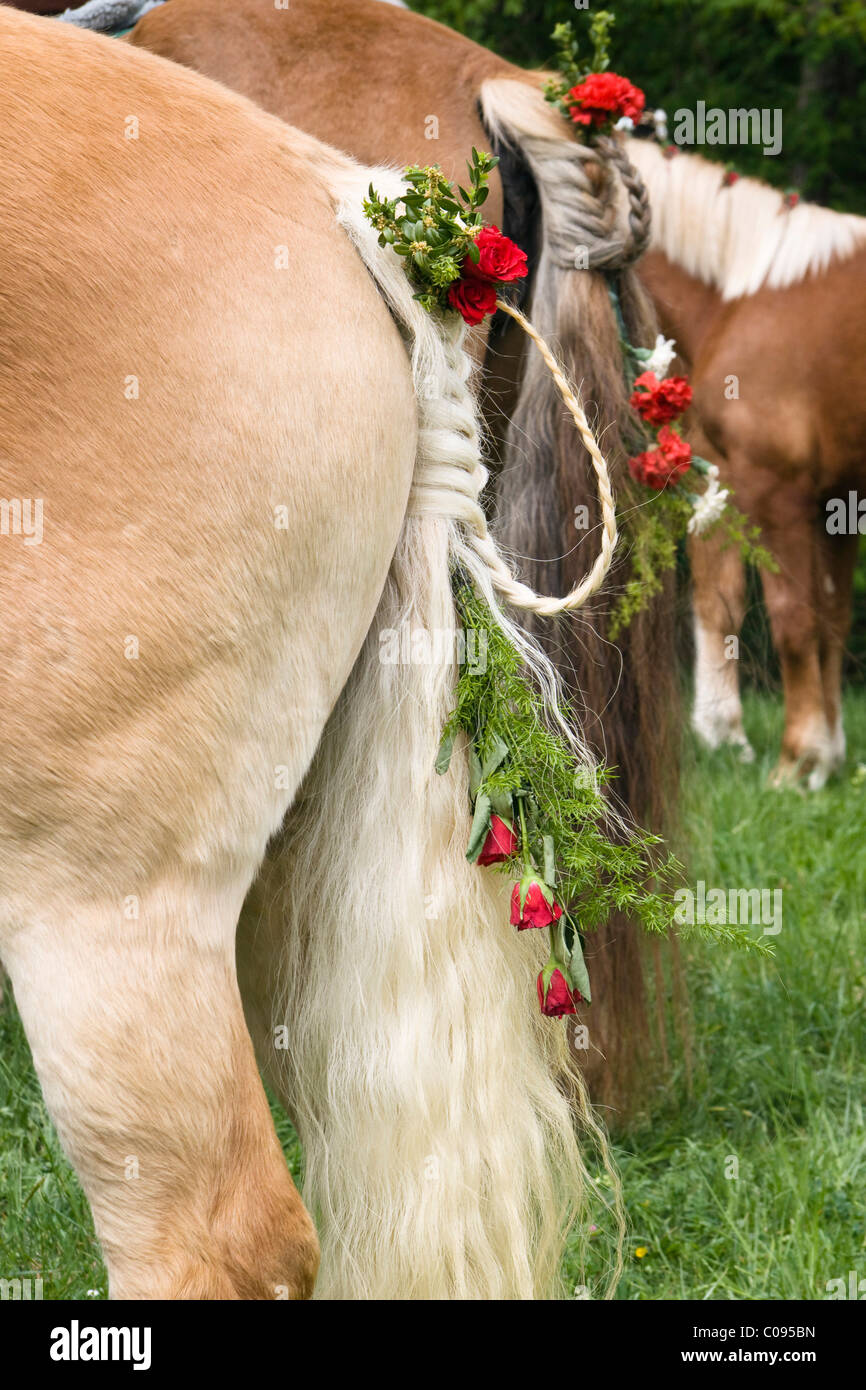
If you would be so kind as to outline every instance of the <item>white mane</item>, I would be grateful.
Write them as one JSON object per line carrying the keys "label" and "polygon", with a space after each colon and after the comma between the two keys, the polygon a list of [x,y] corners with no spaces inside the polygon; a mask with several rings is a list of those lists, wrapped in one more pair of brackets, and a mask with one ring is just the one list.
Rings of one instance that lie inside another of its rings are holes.
{"label": "white mane", "polygon": [[866,242],[866,218],[840,213],[807,202],[788,209],[781,193],[756,179],[741,177],[731,187],[722,185],[723,168],[696,155],[680,153],[668,159],[653,141],[630,139],[627,153],[647,184],[652,210],[651,246],[687,272],[720,290],[726,300],[754,293],[761,288],[782,288],[803,280],[810,273],[824,272],[832,262],[850,257]]}

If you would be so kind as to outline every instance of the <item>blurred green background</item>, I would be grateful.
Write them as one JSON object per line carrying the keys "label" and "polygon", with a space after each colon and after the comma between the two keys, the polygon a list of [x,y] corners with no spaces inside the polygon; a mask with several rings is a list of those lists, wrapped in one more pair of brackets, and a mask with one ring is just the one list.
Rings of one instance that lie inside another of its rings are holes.
{"label": "blurred green background", "polygon": [[536,0],[528,6],[520,0],[414,0],[411,7],[454,28],[524,67],[551,63],[554,50],[549,38],[556,23],[571,18],[579,35],[587,33],[590,11],[605,8],[617,16],[612,45],[612,69],[625,74],[646,92],[649,106],[664,107],[671,118],[678,107],[693,108],[698,100],[720,107],[782,108],[783,114],[783,149],[777,157],[764,157],[759,149],[741,146],[730,152],[709,147],[700,152],[726,160],[731,152],[741,172],[758,176],[782,188],[797,186],[806,197],[846,211],[866,213],[866,181],[863,176],[862,116],[866,95],[866,4],[861,0],[738,0],[616,0],[581,10],[563,0]]}

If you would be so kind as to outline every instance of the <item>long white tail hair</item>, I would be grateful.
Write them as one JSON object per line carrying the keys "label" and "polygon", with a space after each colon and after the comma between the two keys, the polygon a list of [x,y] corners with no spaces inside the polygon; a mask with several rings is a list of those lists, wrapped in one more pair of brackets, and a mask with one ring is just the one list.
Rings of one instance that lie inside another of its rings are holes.
{"label": "long white tail hair", "polygon": [[[576,1240],[585,1235],[589,1180],[581,1145],[589,1139],[611,1175],[605,1144],[569,1056],[563,1023],[539,1015],[534,978],[545,956],[540,933],[508,926],[508,884],[497,871],[470,866],[465,855],[469,827],[467,751],[458,746],[446,776],[434,771],[440,733],[455,699],[457,622],[450,578],[453,563],[461,564],[496,610],[490,575],[471,538],[485,473],[461,332],[444,330],[416,303],[398,258],[380,248],[360,209],[369,179],[392,196],[402,189],[393,172],[340,164],[331,176],[340,218],[406,335],[418,400],[419,442],[410,506],[376,618],[288,819],[261,911],[280,914],[283,948],[274,1019],[288,1030],[278,1082],[304,1147],[305,1200],[318,1226],[323,1253],[317,1296],[329,1298],[532,1298],[555,1291],[566,1229],[577,1213]],[[555,708],[556,681],[548,661],[504,615],[499,616]],[[397,646],[417,632],[431,638],[417,660],[381,661],[383,639]],[[607,1273],[616,1278],[616,1242]]]}

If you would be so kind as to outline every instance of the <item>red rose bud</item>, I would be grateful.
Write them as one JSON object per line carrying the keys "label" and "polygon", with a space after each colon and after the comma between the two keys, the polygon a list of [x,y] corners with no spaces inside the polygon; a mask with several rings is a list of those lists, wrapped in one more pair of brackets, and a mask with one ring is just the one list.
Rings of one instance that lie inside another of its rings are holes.
{"label": "red rose bud", "polygon": [[550,889],[532,876],[526,876],[519,882],[514,885],[511,897],[511,908],[510,923],[520,930],[547,927],[562,916],[562,909],[556,902]]}
{"label": "red rose bud", "polygon": [[692,402],[692,390],[686,377],[672,377],[659,381],[653,372],[644,372],[636,378],[630,404],[648,423],[659,425],[667,424],[682,415]]}
{"label": "red rose bud", "polygon": [[479,259],[476,264],[467,256],[461,268],[462,275],[467,278],[479,278],[508,283],[528,275],[527,255],[494,225],[482,227],[475,243],[479,252]]}
{"label": "red rose bud", "polygon": [[578,124],[597,127],[605,126],[624,116],[637,123],[645,106],[645,94],[624,78],[614,73],[590,73],[587,78],[569,91],[566,98],[572,120]]}
{"label": "red rose bud", "polygon": [[512,826],[511,826],[494,813],[491,818],[490,828],[481,851],[476,861],[479,865],[486,866],[502,863],[515,853],[518,847],[518,839]]}
{"label": "red rose bud", "polygon": [[722,182],[724,187],[729,187],[734,185],[739,180],[740,176],[738,172],[734,169],[730,169],[725,172]]}
{"label": "red rose bud", "polygon": [[784,205],[789,209],[793,209],[799,204],[801,195],[798,191],[792,189],[787,191],[784,196]]}
{"label": "red rose bud", "polygon": [[558,1017],[576,1014],[575,1005],[582,997],[578,991],[571,991],[561,971],[557,967],[550,971],[546,967],[537,977],[537,991],[541,1013],[550,1017]]}
{"label": "red rose bud", "polygon": [[467,324],[474,326],[482,322],[485,317],[495,312],[497,293],[493,283],[485,279],[464,274],[456,281],[451,283],[448,293],[448,304],[459,313]]}

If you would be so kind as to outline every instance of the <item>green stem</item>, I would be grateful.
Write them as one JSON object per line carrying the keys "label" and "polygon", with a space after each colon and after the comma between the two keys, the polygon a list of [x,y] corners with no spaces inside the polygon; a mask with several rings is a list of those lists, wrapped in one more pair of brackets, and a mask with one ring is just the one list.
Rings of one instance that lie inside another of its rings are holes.
{"label": "green stem", "polygon": [[524,862],[525,869],[528,874],[533,868],[529,847],[529,843],[525,815],[523,793],[516,793],[520,823]]}
{"label": "green stem", "polygon": [[550,955],[551,959],[555,960],[558,966],[562,964],[557,953],[557,944],[554,924],[551,923],[548,928],[550,940]]}

